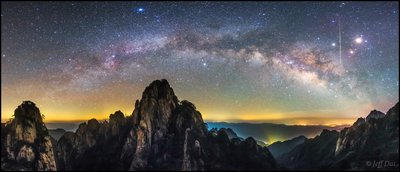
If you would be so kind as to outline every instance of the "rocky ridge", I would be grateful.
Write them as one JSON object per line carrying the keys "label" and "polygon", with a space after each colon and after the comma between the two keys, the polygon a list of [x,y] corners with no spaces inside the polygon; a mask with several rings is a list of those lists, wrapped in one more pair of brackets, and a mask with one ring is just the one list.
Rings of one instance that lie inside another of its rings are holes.
{"label": "rocky ridge", "polygon": [[[290,169],[311,170],[332,169],[339,170],[371,170],[375,169],[386,170],[391,170],[398,169],[399,165],[399,113],[399,102],[385,114],[376,110],[371,111],[366,118],[358,118],[356,122],[350,127],[345,128],[339,132],[333,131],[323,131],[320,136],[308,140],[301,144],[296,146],[293,150],[283,155],[277,159],[278,164]],[[323,139],[321,137],[325,135]],[[378,163],[382,161],[380,165]]]}
{"label": "rocky ridge", "polygon": [[[93,119],[80,125],[75,133],[66,133],[59,141],[57,145],[58,154],[61,170],[80,170],[103,169],[134,170],[217,170],[259,169],[267,170],[276,168],[275,161],[267,148],[260,147],[253,138],[248,138],[243,141],[229,139],[226,132],[221,130],[215,133],[208,131],[200,113],[193,104],[185,100],[179,101],[169,83],[165,80],[156,80],[147,87],[143,93],[141,100],[136,100],[133,114],[125,117],[121,113],[110,115],[110,122],[98,122]],[[111,149],[112,153],[106,154]]]}
{"label": "rocky ridge", "polygon": [[2,126],[1,141],[1,170],[53,170],[57,170],[53,146],[54,140],[48,133],[48,130],[43,122],[41,113],[34,103],[30,101],[25,101],[14,111],[14,119]]}
{"label": "rocky ridge", "polygon": [[[374,109],[366,118],[360,118],[350,127],[344,129],[339,132],[335,131],[323,130],[319,136],[311,139],[299,138],[276,144],[286,144],[294,142],[279,156],[275,155],[276,162],[268,147],[259,146],[256,140],[251,137],[245,139],[239,138],[231,128],[212,129],[208,131],[200,113],[191,102],[184,100],[180,101],[166,80],[156,80],[146,87],[141,99],[136,101],[133,113],[125,116],[120,110],[110,115],[109,120],[99,122],[95,118],[81,124],[75,132],[65,132],[57,141],[51,137],[43,121],[43,116],[33,102],[25,101],[15,110],[14,119],[2,125],[1,140],[1,170],[153,170],[262,170],[285,169],[315,170],[326,169],[353,170],[366,170],[377,169],[367,163],[385,160],[385,165],[378,168],[385,170],[398,169],[398,148],[399,144],[398,133],[399,104],[398,103],[385,114]],[[274,143],[269,147],[275,152]]]}

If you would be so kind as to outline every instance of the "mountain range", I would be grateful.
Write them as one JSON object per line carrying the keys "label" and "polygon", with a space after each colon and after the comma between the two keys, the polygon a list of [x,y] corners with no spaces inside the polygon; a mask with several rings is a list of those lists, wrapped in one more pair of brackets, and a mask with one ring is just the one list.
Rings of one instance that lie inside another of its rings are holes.
{"label": "mountain range", "polygon": [[398,170],[399,166],[399,102],[385,114],[376,110],[371,111],[369,115],[365,118],[360,118],[351,126],[345,128],[339,132],[335,131],[323,130],[321,134],[312,139],[306,139],[303,143],[299,144],[292,149],[275,158],[279,165],[289,169],[316,170],[326,169],[335,170],[345,169],[348,170],[370,170],[374,169],[391,170]]}
{"label": "mountain range", "polygon": [[244,122],[239,123],[221,122],[206,122],[209,129],[215,128],[219,129],[220,128],[230,128],[237,133],[238,137],[248,137],[250,136],[265,143],[269,145],[275,142],[288,140],[300,136],[304,136],[308,138],[312,138],[320,134],[323,129],[334,130],[341,130],[349,125],[330,126],[320,125],[290,125],[270,123],[242,123]]}
{"label": "mountain range", "polygon": [[186,100],[179,100],[166,80],[156,80],[146,87],[140,100],[136,100],[133,112],[126,117],[122,111],[117,111],[109,116],[109,120],[99,122],[94,118],[79,125],[75,132],[60,130],[48,130],[39,109],[32,101],[25,101],[15,110],[13,119],[1,125],[1,170],[119,170],[289,170],[293,169],[308,170],[333,169],[348,170],[371,169],[398,169],[398,125],[399,107],[398,103],[385,114],[375,110],[370,113],[366,119],[360,118],[351,126],[338,131],[325,129],[317,136],[313,138],[297,137],[291,140],[275,143],[268,146],[260,146],[253,137],[241,138],[230,128],[216,128],[208,130],[201,114],[192,103]]}
{"label": "mountain range", "polygon": [[[65,132],[57,142],[51,142],[47,128],[43,124],[40,112],[33,102],[25,101],[17,108],[14,119],[9,123],[2,125],[2,170],[241,170],[257,170],[276,169],[276,162],[266,147],[259,146],[253,138],[249,137],[244,140],[234,139],[230,140],[224,131],[208,131],[200,113],[193,104],[185,100],[179,101],[169,83],[165,80],[156,80],[146,87],[141,99],[136,101],[134,110],[131,115],[126,116],[120,111],[111,114],[108,121],[98,122],[95,118],[81,124],[75,132]],[[42,161],[41,156],[48,156],[47,161]]]}

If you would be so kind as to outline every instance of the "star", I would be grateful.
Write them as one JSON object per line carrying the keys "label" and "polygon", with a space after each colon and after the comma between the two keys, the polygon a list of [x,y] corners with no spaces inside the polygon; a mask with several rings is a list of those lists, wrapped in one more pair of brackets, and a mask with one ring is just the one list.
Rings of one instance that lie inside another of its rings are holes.
{"label": "star", "polygon": [[[180,89],[188,100],[196,100],[206,115],[205,119],[209,119],[218,111],[227,113],[226,118],[237,117],[241,111],[251,114],[269,115],[264,108],[271,108],[278,113],[289,114],[301,107],[314,110],[329,109],[342,115],[351,114],[364,114],[355,110],[345,111],[339,108],[349,103],[358,108],[368,103],[374,105],[398,99],[398,30],[395,26],[398,22],[398,8],[386,2],[371,2],[375,5],[361,2],[341,2],[322,5],[309,1],[310,5],[261,2],[236,5],[224,2],[218,3],[206,2],[210,5],[195,2],[189,4],[173,3],[134,2],[130,3],[119,2],[102,5],[75,2],[55,4],[50,7],[41,3],[22,2],[18,5],[5,2],[2,6],[2,52],[2,93],[6,93],[2,102],[10,102],[2,110],[2,114],[14,111],[12,102],[21,101],[21,96],[32,95],[31,99],[42,99],[45,104],[52,100],[68,104],[72,107],[80,104],[69,104],[67,100],[86,100],[87,106],[92,107],[96,104],[104,104],[106,109],[116,108],[108,104],[109,99],[100,94],[107,87],[109,94],[124,100],[116,102],[129,102],[134,96],[119,90],[131,89],[136,99],[141,98],[139,94],[145,85],[155,79],[164,78],[172,82],[172,87],[185,88],[195,87],[208,91],[199,93],[208,96],[219,96],[218,101],[211,102],[197,98],[197,94],[188,89]],[[62,113],[88,116],[88,111],[101,115],[107,115],[98,109],[77,109],[66,107]],[[232,105],[237,94],[240,103],[251,97],[255,101],[246,110]],[[70,95],[69,99],[53,97],[59,93]],[[317,22],[309,22],[309,17],[318,16]],[[274,105],[266,103],[270,100],[277,100]],[[124,111],[133,111],[132,106]],[[208,89],[217,85],[218,89]],[[216,112],[206,112],[214,108]],[[54,120],[58,116],[48,116]],[[28,89],[26,85],[35,85]],[[379,65],[375,64],[378,57]],[[74,14],[70,15],[72,9]]]}
{"label": "star", "polygon": [[355,40],[355,43],[360,44],[364,41],[363,40],[362,37],[359,37],[355,38],[354,42]]}
{"label": "star", "polygon": [[139,13],[144,13],[144,11],[145,11],[143,7],[140,7],[136,9],[136,12]]}

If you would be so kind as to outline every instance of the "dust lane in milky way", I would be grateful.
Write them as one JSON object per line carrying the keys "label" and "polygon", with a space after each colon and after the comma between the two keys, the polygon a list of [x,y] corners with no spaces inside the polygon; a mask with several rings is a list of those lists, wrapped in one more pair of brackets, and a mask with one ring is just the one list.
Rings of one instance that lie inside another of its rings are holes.
{"label": "dust lane in milky way", "polygon": [[[93,118],[104,119],[111,113],[120,109],[127,114],[132,113],[135,99],[140,99],[141,93],[152,80],[167,78],[179,99],[187,99],[195,104],[205,120],[214,121],[273,121],[277,123],[302,124],[351,124],[357,117],[367,115],[370,110],[377,109],[385,112],[398,101],[399,87],[399,77],[398,2],[219,2],[2,2],[1,19],[1,62],[2,120],[10,118],[15,108],[24,100],[32,100],[37,104],[48,121],[61,120],[81,120]],[[339,24],[341,38],[339,42]]]}

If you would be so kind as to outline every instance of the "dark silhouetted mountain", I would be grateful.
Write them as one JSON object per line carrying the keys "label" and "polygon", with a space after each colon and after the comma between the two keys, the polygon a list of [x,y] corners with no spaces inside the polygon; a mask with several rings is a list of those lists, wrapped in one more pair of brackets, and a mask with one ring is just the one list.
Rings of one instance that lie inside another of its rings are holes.
{"label": "dark silhouetted mountain", "polygon": [[120,170],[118,169],[123,169],[124,164],[129,163],[127,162],[121,161],[121,152],[123,152],[123,146],[129,133],[129,130],[132,126],[132,117],[124,117],[124,114],[120,111],[116,111],[115,113],[110,115],[109,121],[99,122],[95,119],[91,119],[86,123],[81,123],[75,133],[71,132],[66,132],[59,140],[57,144],[57,157],[59,170],[77,170],[100,169],[108,170],[113,169]]}
{"label": "dark silhouetted mountain", "polygon": [[[307,139],[303,136],[282,142],[277,142],[267,147],[252,137],[242,138],[245,134],[256,133],[257,137],[268,132],[273,132],[280,128],[282,131],[266,135],[267,141],[272,142],[274,137],[283,134],[282,138],[301,133],[320,130],[320,126],[290,126],[275,124],[232,124],[235,128],[221,127],[223,123],[210,123],[208,127],[217,126],[209,131],[202,118],[201,114],[191,102],[185,100],[179,101],[169,83],[165,80],[155,80],[144,91],[140,100],[136,100],[132,114],[127,116],[120,111],[110,114],[109,120],[99,122],[95,118],[80,124],[75,132],[65,131],[60,129],[49,131],[44,124],[39,110],[34,103],[27,101],[23,102],[15,111],[13,119],[1,125],[1,170],[262,170],[285,169],[308,170],[334,169],[347,170],[370,170],[375,169],[398,170],[399,136],[399,107],[398,103],[385,114],[374,109],[366,118],[358,118],[352,126],[345,128],[339,132],[325,129],[316,137]],[[56,141],[61,133],[64,134]]]}
{"label": "dark silhouetted mountain", "polygon": [[298,145],[290,151],[282,155],[276,159],[279,164],[283,167],[290,169],[318,169],[324,167],[332,161],[334,157],[335,147],[336,142],[338,137],[338,132],[334,130],[332,131],[326,130],[322,130],[321,134],[312,139],[308,139],[304,141],[304,143]]}
{"label": "dark silhouetted mountain", "polygon": [[156,80],[146,87],[141,99],[136,101],[134,110],[131,116],[126,117],[120,112],[110,115],[109,123],[105,122],[100,123],[94,119],[80,125],[75,133],[67,132],[61,137],[57,144],[59,169],[66,170],[114,169],[119,170],[236,170],[244,169],[267,170],[276,168],[275,161],[267,148],[259,146],[253,138],[248,138],[242,141],[238,138],[230,140],[226,131],[221,130],[217,132],[208,131],[200,113],[193,104],[185,100],[179,101],[169,83],[165,80]]}
{"label": "dark silhouetted mountain", "polygon": [[367,121],[369,121],[373,119],[379,119],[384,117],[385,115],[385,114],[379,111],[375,110],[371,111],[370,113],[366,118]]}
{"label": "dark silhouetted mountain", "polygon": [[262,141],[256,140],[257,144],[263,147],[267,147],[269,145],[267,144],[266,143]]}
{"label": "dark silhouetted mountain", "polygon": [[296,146],[305,142],[307,138],[304,136],[299,136],[292,139],[285,141],[281,142],[281,141],[276,142],[268,146],[268,148],[275,159],[279,158],[282,154],[288,153],[290,151]]}
{"label": "dark silhouetted mountain", "polygon": [[40,170],[57,170],[53,147],[54,141],[50,136],[46,127],[43,122],[41,113],[34,103],[30,101],[25,101],[20,105],[18,106],[14,113],[14,119],[2,126],[1,139],[1,170],[21,170],[25,171]]}
{"label": "dark silhouetted mountain", "polygon": [[238,136],[237,135],[231,128],[222,128],[219,130],[222,130],[227,134],[229,139],[238,138],[240,137]]}
{"label": "dark silhouetted mountain", "polygon": [[[362,118],[358,120],[351,127],[343,129],[340,133],[336,144],[335,157],[335,161],[332,166],[342,169],[363,170],[378,169],[378,165],[380,169],[398,169],[399,157],[399,103],[398,103],[385,114],[375,110],[370,112],[365,121]],[[383,161],[382,166],[379,166],[379,161]]]}
{"label": "dark silhouetted mountain", "polygon": [[[234,139],[236,138],[242,141],[244,140],[243,138],[238,136],[231,128],[220,128],[219,130],[221,130],[225,132],[228,136],[229,139]],[[268,145],[263,142],[255,139],[257,144],[263,147],[266,146]],[[218,130],[218,128],[213,128],[210,130],[214,131],[218,131]]]}
{"label": "dark silhouetted mountain", "polygon": [[56,129],[48,129],[49,135],[53,138],[58,141],[61,136],[66,132],[64,129],[58,128]]}
{"label": "dark silhouetted mountain", "polygon": [[75,132],[81,123],[86,122],[87,121],[67,121],[63,122],[45,122],[46,125],[49,130],[52,130],[60,128],[63,129],[67,131]]}
{"label": "dark silhouetted mountain", "polygon": [[386,115],[381,112],[374,110],[367,116],[366,120],[360,117],[351,127],[345,128],[338,133],[336,132],[324,130],[320,136],[307,140],[303,143],[297,146],[291,151],[277,158],[277,162],[284,167],[291,169],[311,170],[322,169],[351,170],[398,170],[399,152],[399,102],[394,107],[389,110]]}
{"label": "dark silhouetted mountain", "polygon": [[217,122],[207,122],[208,129],[215,128],[219,129],[222,128],[230,128],[237,133],[238,136],[244,138],[251,136],[257,140],[263,141],[269,145],[277,141],[283,141],[291,139],[302,135],[308,138],[312,138],[316,136],[321,133],[323,129],[334,130],[340,130],[347,126],[337,126],[333,127],[320,125],[311,125],[307,126],[295,125],[291,125],[268,123],[239,123]]}

